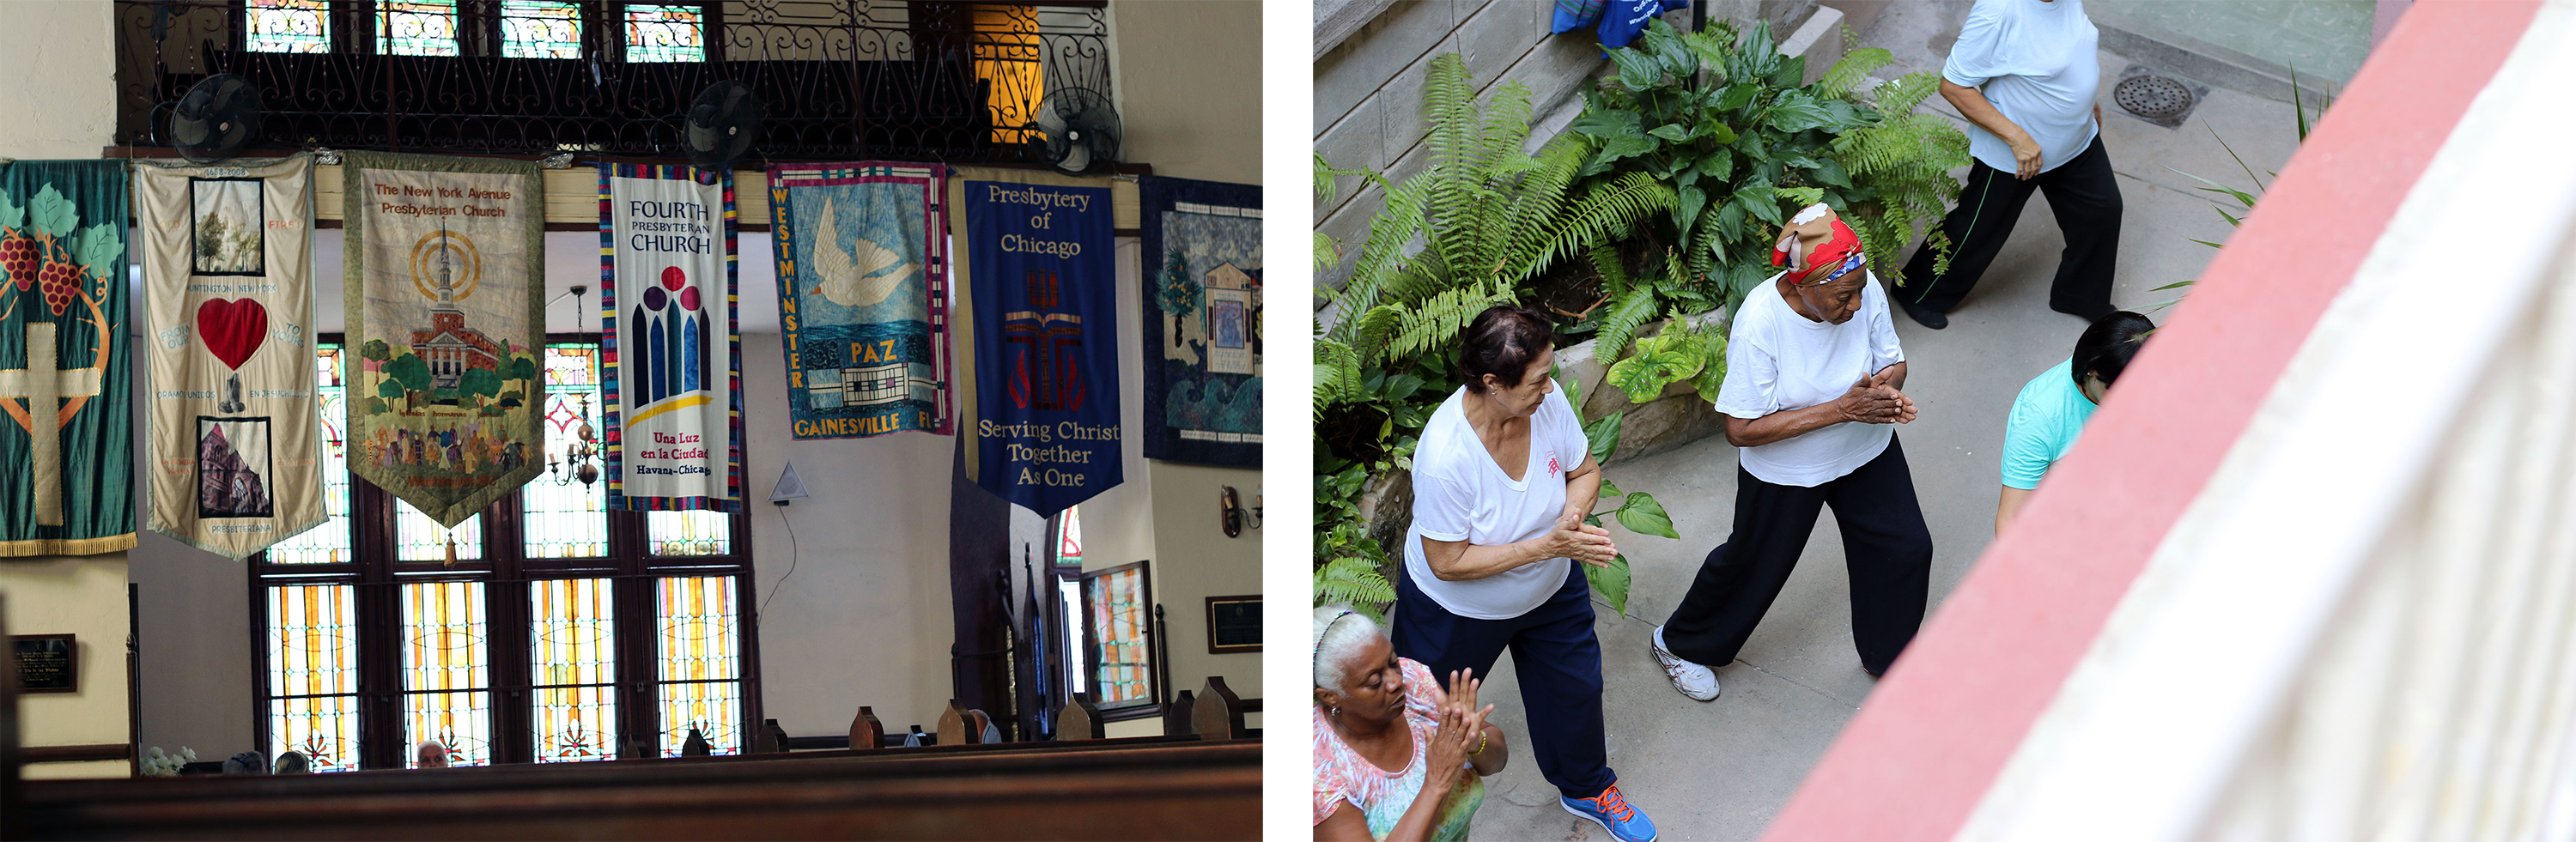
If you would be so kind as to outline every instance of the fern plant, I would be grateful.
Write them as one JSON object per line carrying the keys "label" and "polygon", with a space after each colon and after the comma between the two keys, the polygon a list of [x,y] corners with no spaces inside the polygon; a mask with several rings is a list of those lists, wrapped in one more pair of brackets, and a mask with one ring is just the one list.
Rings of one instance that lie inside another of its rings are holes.
{"label": "fern plant", "polygon": [[[1893,61],[1885,49],[1852,49],[1814,83],[1802,86],[1804,58],[1780,55],[1766,24],[1740,34],[1727,25],[1686,34],[1656,20],[1634,45],[1609,52],[1618,72],[1586,93],[1586,111],[1568,128],[1591,139],[1596,149],[1581,171],[1590,179],[1613,180],[1643,173],[1676,186],[1674,207],[1641,235],[1649,247],[1664,243],[1664,264],[1633,275],[1619,263],[1617,248],[1597,247],[1588,255],[1604,282],[1596,346],[1606,359],[1624,357],[1638,328],[1662,312],[1732,308],[1769,274],[1770,235],[1795,207],[1821,202],[1837,210],[1856,231],[1881,275],[1902,284],[1894,254],[1943,211],[1959,189],[1947,170],[1967,163],[1965,136],[1936,116],[1909,113],[1937,84],[1937,76],[1923,72],[1871,87],[1869,74]],[[1722,359],[1646,367],[1661,372],[1722,370]]]}

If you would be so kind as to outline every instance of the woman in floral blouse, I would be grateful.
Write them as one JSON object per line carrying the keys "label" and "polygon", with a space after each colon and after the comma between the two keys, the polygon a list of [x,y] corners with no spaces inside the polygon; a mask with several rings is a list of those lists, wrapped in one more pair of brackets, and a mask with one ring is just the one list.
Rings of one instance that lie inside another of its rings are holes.
{"label": "woman in floral blouse", "polygon": [[1485,795],[1482,778],[1503,770],[1508,754],[1501,729],[1484,721],[1492,706],[1478,707],[1478,682],[1469,670],[1451,675],[1446,693],[1421,663],[1395,656],[1390,641],[1376,623],[1343,605],[1317,608],[1314,619],[1314,672],[1315,676],[1313,825],[1315,839],[1360,842],[1406,842],[1466,839],[1470,819]]}

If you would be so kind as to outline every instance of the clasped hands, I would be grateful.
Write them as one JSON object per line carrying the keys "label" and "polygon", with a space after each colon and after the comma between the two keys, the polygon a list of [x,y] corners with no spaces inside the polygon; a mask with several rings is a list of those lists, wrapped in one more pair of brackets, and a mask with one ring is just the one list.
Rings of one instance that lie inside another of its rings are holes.
{"label": "clasped hands", "polygon": [[1618,550],[1604,527],[1584,523],[1579,513],[1569,512],[1558,520],[1547,535],[1541,539],[1540,551],[1546,553],[1545,558],[1565,557],[1597,567],[1609,567],[1618,554]]}
{"label": "clasped hands", "polygon": [[1447,691],[1436,685],[1430,689],[1431,700],[1438,713],[1438,724],[1428,750],[1431,773],[1458,773],[1466,765],[1468,756],[1476,752],[1486,740],[1482,725],[1494,707],[1489,704],[1478,707],[1480,680],[1474,678],[1472,669],[1450,672]]}
{"label": "clasped hands", "polygon": [[1846,420],[1873,424],[1908,423],[1918,415],[1915,403],[1892,384],[1894,370],[1892,366],[1874,375],[1860,379],[1836,402],[1837,409]]}

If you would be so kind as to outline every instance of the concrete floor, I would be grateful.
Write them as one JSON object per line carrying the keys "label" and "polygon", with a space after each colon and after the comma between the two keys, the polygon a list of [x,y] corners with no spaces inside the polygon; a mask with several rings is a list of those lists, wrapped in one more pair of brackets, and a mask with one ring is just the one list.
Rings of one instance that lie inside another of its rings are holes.
{"label": "concrete floor", "polygon": [[[1852,649],[1841,549],[1830,511],[1819,523],[1802,564],[1736,663],[1718,670],[1724,694],[1712,703],[1695,702],[1674,691],[1647,649],[1651,629],[1674,609],[1706,552],[1725,539],[1732,518],[1736,450],[1714,437],[1650,458],[1609,466],[1608,473],[1623,489],[1652,492],[1669,509],[1682,540],[1640,536],[1611,527],[1635,570],[1628,618],[1600,606],[1596,627],[1604,649],[1609,755],[1630,801],[1654,818],[1667,839],[1748,839],[1758,836],[1873,688]],[[1934,610],[1988,544],[1999,486],[1997,452],[2010,402],[2027,381],[2069,354],[2084,322],[2046,309],[2047,291],[2063,241],[2043,197],[2033,196],[2009,244],[1943,332],[1927,330],[1898,312],[1894,321],[1911,363],[1909,390],[1921,409],[1919,420],[1899,429],[1936,547],[1931,590]],[[2212,209],[2222,207],[2178,169],[2244,188],[2251,183],[2211,133],[2221,136],[2259,173],[2280,168],[2297,146],[2289,104],[2215,89],[2179,130],[2131,118],[2109,103],[2108,87],[2131,60],[2103,53],[2104,140],[2120,182],[2126,210],[2114,303],[2137,311],[2178,297],[2153,287],[2196,277],[2216,251],[2188,239],[2223,242],[2232,230]],[[1531,757],[1516,749],[1512,766],[1492,780],[1472,835],[1488,839],[1607,839],[1601,830],[1562,811]],[[1955,1],[1895,3],[1862,37],[1862,44],[1890,48],[1899,62],[1880,75],[1937,69],[1970,4]],[[1483,694],[1518,750],[1528,742],[1508,654]],[[1956,117],[1936,95],[1930,107]]]}

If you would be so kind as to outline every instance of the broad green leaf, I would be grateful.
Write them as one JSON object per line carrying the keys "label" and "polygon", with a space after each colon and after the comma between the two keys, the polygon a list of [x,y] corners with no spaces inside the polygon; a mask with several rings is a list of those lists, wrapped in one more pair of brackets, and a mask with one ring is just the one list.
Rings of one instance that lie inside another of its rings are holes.
{"label": "broad green leaf", "polygon": [[1418,392],[1425,383],[1423,378],[1407,373],[1399,373],[1387,378],[1384,389],[1385,399],[1391,402],[1403,402]]}
{"label": "broad green leaf", "polygon": [[1812,97],[1792,91],[1784,94],[1771,108],[1765,118],[1765,124],[1782,131],[1793,133],[1823,127],[1828,121],[1828,116]]}
{"label": "broad green leaf", "polygon": [[1741,187],[1736,195],[1736,199],[1742,202],[1748,214],[1773,226],[1781,225],[1784,220],[1777,197],[1769,182],[1755,179]]}
{"label": "broad green leaf", "polygon": [[1685,142],[1692,136],[1689,128],[1679,124],[1666,124],[1650,130],[1647,134],[1675,143]]}
{"label": "broad green leaf", "polygon": [[1751,63],[1756,74],[1766,74],[1770,72],[1772,65],[1764,63],[1766,59],[1777,61],[1777,47],[1766,21],[1758,24],[1744,36],[1740,46],[1740,54]]}
{"label": "broad green leaf", "polygon": [[1657,150],[1661,144],[1640,135],[1604,137],[1598,160],[1608,162],[1651,153]]}
{"label": "broad green leaf", "polygon": [[1610,480],[1605,475],[1598,493],[1598,497],[1616,497],[1625,494]]}
{"label": "broad green leaf", "polygon": [[1625,415],[1624,413],[1613,413],[1585,425],[1585,432],[1590,444],[1590,453],[1596,463],[1605,462],[1616,447]]}
{"label": "broad green leaf", "polygon": [[1624,617],[1624,608],[1628,598],[1631,575],[1629,566],[1624,555],[1619,555],[1606,567],[1598,567],[1587,564],[1582,565],[1585,571],[1587,583],[1617,613]]}
{"label": "broad green leaf", "polygon": [[1625,392],[1633,403],[1645,403],[1656,399],[1665,386],[1697,375],[1705,360],[1685,354],[1659,348],[1655,350],[1643,350],[1612,365],[1607,374],[1607,382]]}
{"label": "broad green leaf", "polygon": [[51,184],[45,184],[30,203],[31,225],[37,235],[50,235],[57,239],[66,239],[76,232],[78,224],[76,206],[72,201],[55,190]]}
{"label": "broad green leaf", "polygon": [[1811,176],[1816,183],[1836,187],[1848,188],[1853,186],[1846,170],[1838,158],[1828,157],[1817,163]]}
{"label": "broad green leaf", "polygon": [[1679,539],[1667,512],[1651,494],[1643,491],[1627,494],[1620,508],[1614,512],[1614,517],[1623,527],[1640,534]]}
{"label": "broad green leaf", "polygon": [[1734,143],[1737,138],[1737,133],[1731,128],[1722,123],[1717,121],[1714,115],[1709,115],[1703,122],[1700,128],[1700,132],[1721,145]]}
{"label": "broad green leaf", "polygon": [[1586,135],[1602,138],[1633,136],[1640,132],[1643,118],[1635,112],[1615,109],[1596,110],[1588,109],[1567,125],[1568,129]]}
{"label": "broad green leaf", "polygon": [[1694,165],[1677,170],[1672,176],[1674,180],[1676,189],[1690,188],[1695,185],[1700,176],[1699,170]]}
{"label": "broad green leaf", "polygon": [[1783,88],[1797,88],[1803,80],[1805,64],[1805,56],[1777,56],[1775,65],[1768,73],[1765,81],[1772,86]]}
{"label": "broad green leaf", "polygon": [[1677,202],[1674,214],[1677,231],[1688,232],[1693,231],[1693,224],[1706,202],[1706,194],[1696,186],[1682,186],[1677,189]]}
{"label": "broad green leaf", "polygon": [[0,226],[13,230],[25,227],[25,208],[15,203],[14,199],[6,193],[0,193]]}
{"label": "broad green leaf", "polygon": [[1746,215],[1745,206],[1741,199],[1732,197],[1715,213],[1713,223],[1724,238],[1731,240],[1739,238]]}
{"label": "broad green leaf", "polygon": [[[1725,180],[1731,175],[1733,154],[1721,150],[1700,160],[1697,167],[1701,175],[1714,179]],[[1731,142],[1733,134],[1730,130],[1728,136]]]}
{"label": "broad green leaf", "polygon": [[1722,111],[1730,111],[1739,109],[1751,103],[1760,91],[1760,85],[1749,82],[1742,82],[1728,87],[1713,101],[1713,108]]}
{"label": "broad green leaf", "polygon": [[1632,90],[1643,90],[1657,86],[1662,80],[1664,73],[1661,63],[1643,50],[1633,47],[1608,50],[1617,72],[1618,83]]}

